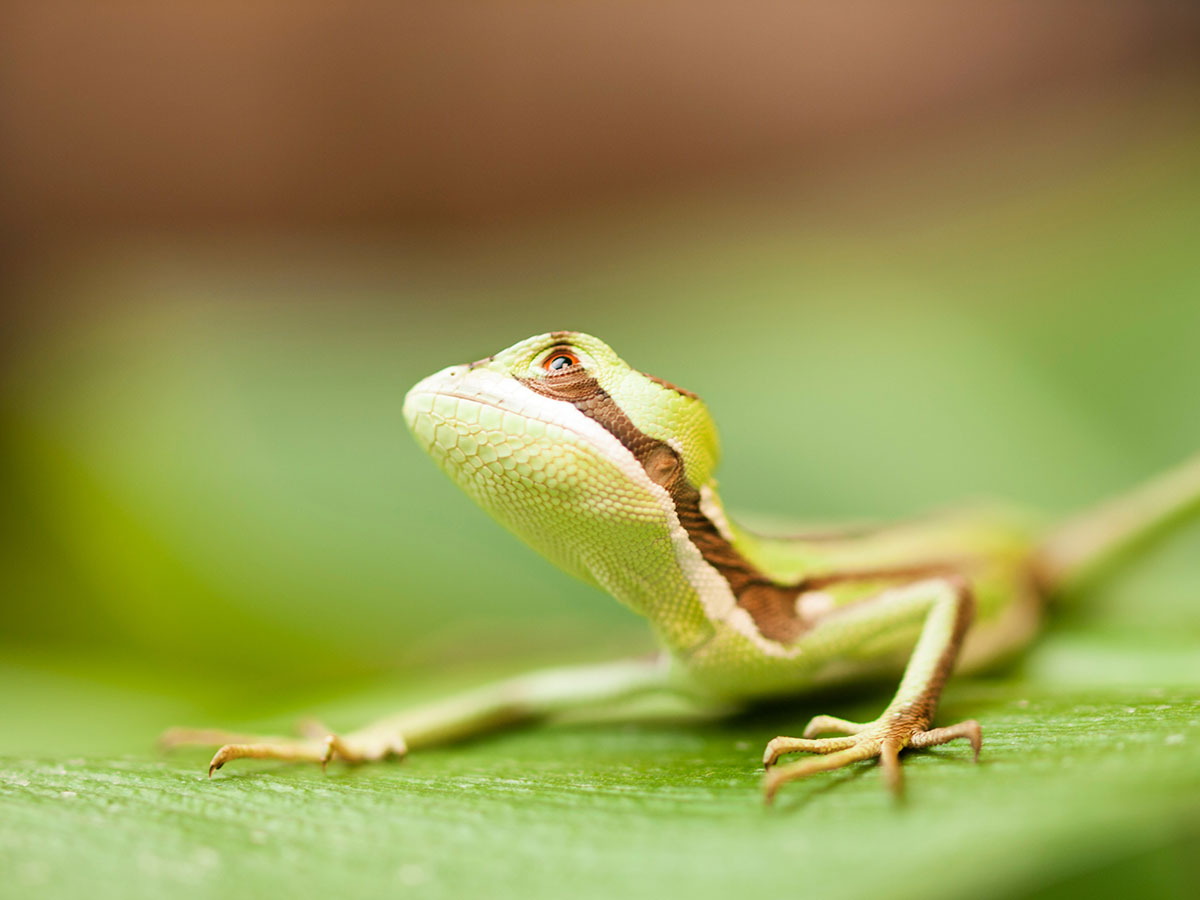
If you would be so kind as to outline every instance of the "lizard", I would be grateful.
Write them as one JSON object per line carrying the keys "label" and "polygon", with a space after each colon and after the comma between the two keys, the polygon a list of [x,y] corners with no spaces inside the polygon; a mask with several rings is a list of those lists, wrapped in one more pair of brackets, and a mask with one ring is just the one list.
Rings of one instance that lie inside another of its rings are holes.
{"label": "lizard", "polygon": [[860,723],[818,714],[798,736],[776,736],[764,746],[764,792],[768,803],[784,783],[865,760],[879,759],[885,784],[898,796],[904,791],[900,753],[965,739],[979,759],[982,727],[975,719],[934,727],[938,702],[952,669],[974,670],[1015,654],[1034,639],[1050,600],[1085,583],[1112,562],[1200,512],[1200,455],[1117,499],[1047,529],[1038,517],[1002,504],[969,507],[879,526],[789,535],[764,535],[741,526],[726,512],[714,476],[720,453],[716,426],[698,395],[627,365],[607,344],[585,333],[562,331],[536,335],[484,359],[445,368],[411,387],[402,412],[419,446],[484,510],[563,570],[610,594],[647,620],[662,651],[654,657],[535,671],[415,708],[343,735],[310,721],[297,737],[262,737],[215,730],[171,729],[164,743],[219,745],[207,773],[242,757],[328,764],[374,761],[577,708],[658,692],[678,694],[715,714],[764,699],[801,697],[829,686],[899,676],[896,694],[875,720]]}

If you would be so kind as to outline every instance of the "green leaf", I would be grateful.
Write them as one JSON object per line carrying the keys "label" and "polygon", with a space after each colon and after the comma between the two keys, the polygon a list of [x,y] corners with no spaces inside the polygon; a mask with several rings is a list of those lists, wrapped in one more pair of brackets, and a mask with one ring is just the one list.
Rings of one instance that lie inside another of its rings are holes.
{"label": "green leaf", "polygon": [[[147,744],[152,729],[188,715],[211,718],[190,688],[133,689],[136,678],[90,685],[87,708],[79,709],[80,682],[27,665],[7,665],[0,674],[0,691],[9,700],[2,748],[39,745],[43,754],[0,757],[0,895],[105,897],[374,896],[662,897],[815,896],[959,897],[1086,888],[1092,896],[1119,895],[1146,885],[1181,896],[1195,882],[1200,833],[1200,677],[1194,645],[1084,626],[1054,634],[1017,670],[996,679],[958,679],[948,692],[940,720],[976,717],[985,724],[984,757],[974,766],[964,744],[905,757],[909,799],[896,806],[872,763],[787,786],[772,809],[761,804],[759,759],[763,743],[820,710],[867,718],[887,698],[871,692],[771,709],[716,724],[650,719],[550,725],[415,754],[405,761],[349,769],[238,762],[208,780],[203,751],[160,757]],[[338,726],[351,716],[375,714],[404,699],[380,690],[320,704]],[[80,719],[47,727],[45,712],[73,707]],[[246,723],[274,730],[300,709]],[[89,741],[106,752],[69,758],[61,754]]]}

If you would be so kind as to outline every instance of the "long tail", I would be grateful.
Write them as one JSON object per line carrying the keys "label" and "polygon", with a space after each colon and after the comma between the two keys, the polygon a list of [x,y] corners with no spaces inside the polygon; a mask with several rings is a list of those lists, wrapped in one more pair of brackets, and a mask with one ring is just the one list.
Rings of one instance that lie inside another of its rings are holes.
{"label": "long tail", "polygon": [[1130,492],[1100,505],[1068,521],[1053,532],[1038,550],[1035,564],[1039,582],[1054,594],[1070,593],[1128,557],[1193,518],[1200,517],[1200,454]]}

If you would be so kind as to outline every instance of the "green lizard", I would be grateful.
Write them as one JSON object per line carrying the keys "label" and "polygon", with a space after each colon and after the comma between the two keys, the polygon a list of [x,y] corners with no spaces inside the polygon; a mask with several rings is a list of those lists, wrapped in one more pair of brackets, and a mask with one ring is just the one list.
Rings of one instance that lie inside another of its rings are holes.
{"label": "green lizard", "polygon": [[[299,738],[253,737],[217,731],[173,730],[167,744],[219,744],[208,774],[236,758],[365,762],[590,704],[656,691],[679,693],[716,711],[759,698],[796,696],[827,685],[900,674],[896,696],[874,721],[858,723],[823,715],[812,718],[800,737],[778,736],[765,745],[767,800],[788,780],[878,757],[886,782],[897,794],[903,789],[899,753],[966,738],[978,758],[982,729],[974,719],[934,728],[937,702],[952,668],[978,668],[1027,644],[1037,630],[1046,598],[1076,584],[1125,550],[1200,511],[1200,458],[1057,530],[1046,532],[1030,517],[1002,508],[964,510],[874,529],[771,538],[743,529],[728,516],[716,491],[717,431],[697,395],[630,367],[602,342],[582,333],[557,332],[529,338],[489,358],[441,370],[410,389],[403,412],[418,442],[450,477],[492,516],[563,569],[608,592],[647,619],[664,651],[659,658],[534,672],[401,714],[349,734],[336,734],[314,723]],[[797,751],[813,755],[780,766],[777,759]]]}

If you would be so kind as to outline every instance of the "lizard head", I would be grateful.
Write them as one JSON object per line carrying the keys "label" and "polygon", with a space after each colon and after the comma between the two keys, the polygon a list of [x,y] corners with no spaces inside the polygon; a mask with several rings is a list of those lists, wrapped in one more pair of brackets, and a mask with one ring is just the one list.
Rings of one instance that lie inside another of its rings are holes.
{"label": "lizard head", "polygon": [[[693,394],[631,367],[601,340],[578,332],[555,332],[532,337],[478,362],[451,366],[424,379],[410,390],[404,402],[404,415],[417,440],[458,485],[496,519],[568,571],[593,582],[608,582],[601,569],[620,565],[637,569],[636,554],[670,548],[676,505],[672,497],[682,492],[692,495],[710,481],[719,455],[716,430],[703,402]],[[596,554],[613,555],[616,547],[628,557],[622,561],[595,559]]]}

